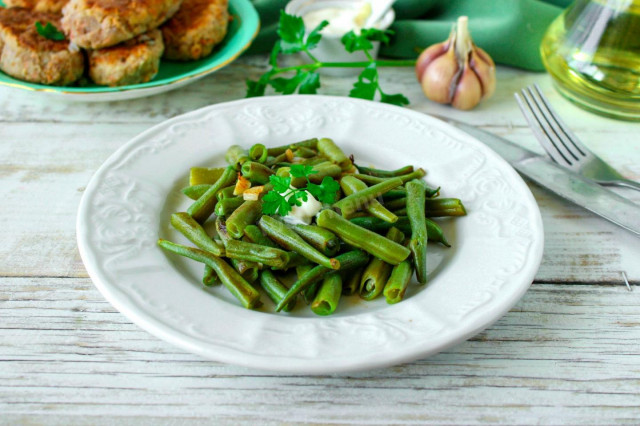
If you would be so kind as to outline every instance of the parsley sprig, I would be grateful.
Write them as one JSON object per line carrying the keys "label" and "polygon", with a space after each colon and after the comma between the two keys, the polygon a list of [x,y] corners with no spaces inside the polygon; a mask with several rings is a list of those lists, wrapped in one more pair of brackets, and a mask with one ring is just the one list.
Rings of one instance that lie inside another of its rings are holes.
{"label": "parsley sprig", "polygon": [[[415,60],[375,60],[370,52],[373,48],[373,42],[377,41],[385,44],[390,41],[391,31],[384,31],[372,28],[362,30],[358,35],[352,30],[340,39],[346,51],[350,52],[363,51],[368,61],[340,62],[320,62],[311,52],[318,44],[322,37],[321,30],[329,24],[324,20],[305,37],[305,26],[301,17],[290,15],[281,10],[277,33],[280,38],[274,45],[269,58],[270,69],[257,80],[247,80],[247,97],[263,96],[268,86],[272,87],[276,93],[291,94],[297,92],[301,94],[316,94],[320,84],[320,77],[316,70],[320,68],[364,68],[349,94],[350,97],[373,100],[379,96],[381,102],[402,106],[410,103],[403,94],[386,94],[379,85],[378,68],[386,66],[415,66]],[[310,63],[295,66],[279,67],[278,58],[280,54],[288,55],[302,52],[310,59]],[[278,76],[287,73],[288,77]]]}
{"label": "parsley sprig", "polygon": [[[264,214],[278,214],[285,217],[291,210],[293,206],[301,206],[303,202],[308,200],[307,192],[321,202],[330,204],[335,202],[337,192],[340,188],[339,184],[331,177],[325,176],[320,184],[314,184],[309,179],[310,175],[318,173],[312,166],[306,165],[291,165],[290,170],[290,177],[285,177],[273,175],[270,176],[270,182],[273,186],[273,190],[269,191],[263,198],[263,204],[262,209]],[[307,185],[302,188],[293,188],[291,185],[292,178],[305,178]]]}
{"label": "parsley sprig", "polygon": [[65,40],[65,36],[63,32],[59,31],[56,27],[49,22],[46,22],[46,25],[44,25],[40,22],[38,20],[35,24],[36,30],[38,34],[50,40],[59,41]]}

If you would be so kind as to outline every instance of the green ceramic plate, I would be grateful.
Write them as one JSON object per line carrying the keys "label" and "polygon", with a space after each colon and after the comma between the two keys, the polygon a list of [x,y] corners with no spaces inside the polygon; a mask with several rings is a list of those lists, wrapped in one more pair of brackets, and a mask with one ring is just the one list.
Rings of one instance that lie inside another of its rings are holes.
{"label": "green ceramic plate", "polygon": [[[158,75],[151,81],[147,83],[117,87],[109,87],[90,84],[82,87],[66,86],[49,86],[27,82],[13,78],[0,71],[0,86],[7,86],[15,88],[46,93],[83,101],[110,101],[137,98],[161,93],[181,87],[207,75],[229,64],[248,48],[259,30],[259,18],[255,9],[249,0],[229,0],[230,13],[233,18],[230,23],[228,33],[225,39],[216,49],[213,54],[201,60],[185,63],[166,61],[161,62]],[[5,5],[0,0],[0,7]]]}

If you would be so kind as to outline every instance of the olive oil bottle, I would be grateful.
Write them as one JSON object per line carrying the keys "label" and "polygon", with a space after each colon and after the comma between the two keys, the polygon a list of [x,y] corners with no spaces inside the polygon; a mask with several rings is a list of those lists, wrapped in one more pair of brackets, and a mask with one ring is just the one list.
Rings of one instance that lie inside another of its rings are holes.
{"label": "olive oil bottle", "polygon": [[541,45],[541,54],[546,68],[553,78],[560,92],[570,100],[584,108],[603,115],[615,118],[640,121],[640,0],[577,0],[553,22],[547,31]]}

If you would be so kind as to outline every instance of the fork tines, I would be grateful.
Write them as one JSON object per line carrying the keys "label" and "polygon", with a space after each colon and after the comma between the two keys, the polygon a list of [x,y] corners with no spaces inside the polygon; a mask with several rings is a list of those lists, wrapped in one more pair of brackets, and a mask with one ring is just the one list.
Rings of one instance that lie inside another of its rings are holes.
{"label": "fork tines", "polygon": [[520,94],[515,94],[516,99],[527,121],[549,155],[557,163],[571,168],[584,159],[590,156],[590,152],[577,138],[552,108],[536,83],[521,90]]}

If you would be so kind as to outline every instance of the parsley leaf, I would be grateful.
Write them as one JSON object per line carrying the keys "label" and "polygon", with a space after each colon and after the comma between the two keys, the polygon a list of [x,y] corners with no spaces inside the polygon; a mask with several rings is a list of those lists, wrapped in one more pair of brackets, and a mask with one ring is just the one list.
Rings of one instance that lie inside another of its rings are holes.
{"label": "parsley leaf", "polygon": [[323,20],[320,24],[315,27],[309,34],[306,41],[306,48],[310,50],[315,48],[318,44],[322,37],[321,30],[325,28],[330,23],[326,20]]}
{"label": "parsley leaf", "polygon": [[321,202],[330,204],[334,203],[337,195],[337,193],[340,188],[339,183],[329,176],[325,176],[322,181],[320,185],[315,184],[311,183],[307,186],[307,191],[313,195],[317,199]]}
{"label": "parsley leaf", "polygon": [[278,192],[273,190],[265,194],[263,198],[262,210],[264,214],[279,214],[283,216],[287,215],[291,210],[291,206],[285,197]]}
{"label": "parsley leaf", "polygon": [[305,77],[300,71],[296,75],[290,78],[278,78],[270,80],[269,83],[274,89],[277,93],[281,93],[286,95],[294,93],[299,85]]}
{"label": "parsley leaf", "polygon": [[296,177],[306,177],[310,175],[310,174],[314,174],[318,173],[318,171],[313,169],[313,166],[306,165],[300,164],[294,164],[290,166],[290,172],[291,176]]}
{"label": "parsley leaf", "polygon": [[273,67],[277,67],[277,58],[281,51],[280,45],[279,43],[275,43],[270,54],[269,60],[269,64]]}
{"label": "parsley leaf", "polygon": [[305,30],[303,19],[301,17],[287,14],[281,9],[279,24],[277,31],[277,33],[280,38],[280,48],[283,54],[288,54],[295,53],[304,50],[305,46],[304,42]]}
{"label": "parsley leaf", "polygon": [[246,82],[247,89],[246,96],[247,98],[254,97],[264,96],[266,87],[266,83],[262,83],[260,80],[256,81],[251,80],[247,79]]}
{"label": "parsley leaf", "polygon": [[285,193],[290,190],[291,186],[291,177],[286,177],[271,175],[269,178],[270,183],[273,185],[275,191],[279,193]]}
{"label": "parsley leaf", "polygon": [[300,85],[299,90],[299,94],[316,94],[317,90],[320,86],[320,78],[318,74],[314,72],[304,72],[304,78]]}
{"label": "parsley leaf", "polygon": [[378,82],[378,73],[375,63],[372,63],[364,69],[358,77],[358,81],[354,85],[348,96],[352,97],[370,100],[374,99],[379,87]]}
{"label": "parsley leaf", "polygon": [[308,199],[308,195],[307,197],[306,191],[297,191],[299,192],[294,192],[288,200],[289,204],[292,204],[296,206],[301,206],[303,201],[307,201]]}
{"label": "parsley leaf", "polygon": [[36,30],[38,34],[50,40],[59,41],[65,40],[65,36],[63,32],[59,31],[56,27],[49,22],[46,22],[46,25],[44,25],[40,22],[38,20],[35,24]]}
{"label": "parsley leaf", "polygon": [[399,106],[404,106],[409,104],[409,101],[404,95],[400,94],[396,94],[390,95],[382,93],[380,101],[382,102]]}

